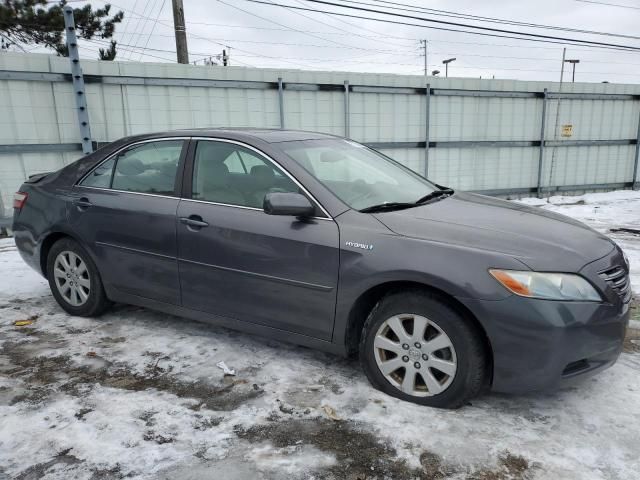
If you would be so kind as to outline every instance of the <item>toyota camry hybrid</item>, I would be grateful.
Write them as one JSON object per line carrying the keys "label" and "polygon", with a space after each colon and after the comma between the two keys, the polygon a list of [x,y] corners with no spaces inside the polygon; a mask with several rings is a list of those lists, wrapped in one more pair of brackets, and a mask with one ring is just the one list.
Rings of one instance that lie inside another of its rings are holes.
{"label": "toyota camry hybrid", "polygon": [[568,217],[507,201],[438,186],[382,154],[345,138],[299,131],[243,129],[198,129],[143,135],[118,140],[56,172],[31,176],[14,197],[14,242],[26,262],[48,279],[53,295],[62,308],[72,315],[99,316],[113,302],[133,304],[343,355],[356,355],[373,386],[391,395],[424,405],[454,409],[486,389],[513,393],[552,388],[610,367],[620,354],[628,320],[630,299],[629,264],[620,248],[607,237]]}

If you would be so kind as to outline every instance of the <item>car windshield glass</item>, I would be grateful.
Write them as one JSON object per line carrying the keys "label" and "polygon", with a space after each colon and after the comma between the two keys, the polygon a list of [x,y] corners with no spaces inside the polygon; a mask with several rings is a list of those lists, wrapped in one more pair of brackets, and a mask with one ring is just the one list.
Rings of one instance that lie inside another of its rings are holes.
{"label": "car windshield glass", "polygon": [[297,162],[351,208],[361,210],[384,204],[404,205],[413,204],[430,193],[439,190],[436,186],[414,172],[391,159],[360,144],[342,139],[323,139],[299,141],[283,142],[278,145],[286,154]]}

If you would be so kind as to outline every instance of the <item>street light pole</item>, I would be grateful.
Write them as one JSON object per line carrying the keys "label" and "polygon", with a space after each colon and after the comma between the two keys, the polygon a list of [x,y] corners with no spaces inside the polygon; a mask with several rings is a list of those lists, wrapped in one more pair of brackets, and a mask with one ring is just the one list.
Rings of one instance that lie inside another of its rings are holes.
{"label": "street light pole", "polygon": [[564,62],[572,64],[572,83],[576,82],[575,81],[575,68],[577,63],[581,63],[579,59],[568,59]]}
{"label": "street light pole", "polygon": [[450,58],[442,61],[442,62],[445,66],[445,77],[448,78],[448,64],[456,60],[456,58]]}

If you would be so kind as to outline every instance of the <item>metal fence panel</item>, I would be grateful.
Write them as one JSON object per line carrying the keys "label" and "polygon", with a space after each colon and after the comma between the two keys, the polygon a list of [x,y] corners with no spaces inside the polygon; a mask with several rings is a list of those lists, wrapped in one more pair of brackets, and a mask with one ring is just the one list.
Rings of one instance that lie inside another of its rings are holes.
{"label": "metal fence panel", "polygon": [[[93,141],[108,142],[130,134],[181,128],[238,126],[282,128],[310,130],[342,135],[370,144],[420,173],[426,172],[425,158],[429,155],[429,176],[436,182],[463,189],[496,193],[530,194],[538,189],[558,191],[631,186],[636,166],[640,111],[640,86],[615,84],[566,84],[461,78],[431,78],[428,97],[423,76],[222,67],[199,67],[166,63],[106,62],[82,60]],[[58,168],[80,156],[80,135],[68,59],[48,55],[3,53],[0,57],[0,194],[8,214],[12,194],[27,175]],[[544,89],[549,91],[543,130],[542,123]],[[546,144],[541,148],[541,130]]]}
{"label": "metal fence panel", "polygon": [[430,177],[437,183],[458,189],[469,190],[506,190],[510,188],[517,189],[535,185],[537,174],[537,150],[533,148],[450,148],[434,149],[430,151]]}

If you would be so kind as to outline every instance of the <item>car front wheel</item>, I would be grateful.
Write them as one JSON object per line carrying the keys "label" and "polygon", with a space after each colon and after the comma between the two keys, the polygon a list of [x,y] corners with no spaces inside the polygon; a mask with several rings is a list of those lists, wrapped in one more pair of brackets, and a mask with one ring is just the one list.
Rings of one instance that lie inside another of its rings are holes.
{"label": "car front wheel", "polygon": [[384,297],[372,310],[364,325],[360,348],[361,363],[371,383],[377,388],[393,396],[419,404],[442,408],[457,408],[480,393],[485,383],[487,368],[487,354],[481,331],[468,319],[451,306],[444,298],[428,292],[416,291],[390,294]]}
{"label": "car front wheel", "polygon": [[50,287],[57,302],[64,310],[73,315],[82,316],[98,316],[111,304],[106,296],[98,270],[91,258],[84,248],[74,240],[70,238],[63,238],[55,243],[51,248],[47,257],[47,275]]}

